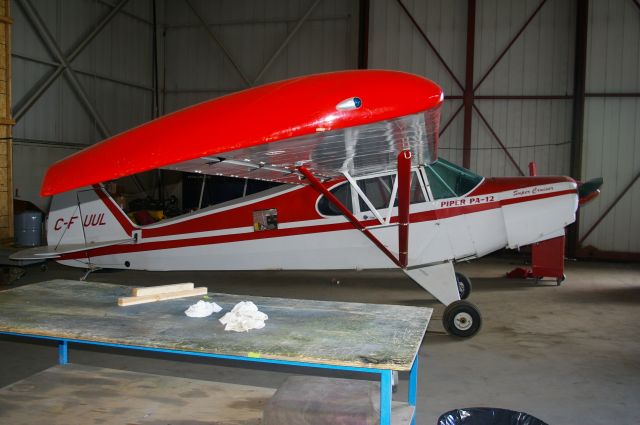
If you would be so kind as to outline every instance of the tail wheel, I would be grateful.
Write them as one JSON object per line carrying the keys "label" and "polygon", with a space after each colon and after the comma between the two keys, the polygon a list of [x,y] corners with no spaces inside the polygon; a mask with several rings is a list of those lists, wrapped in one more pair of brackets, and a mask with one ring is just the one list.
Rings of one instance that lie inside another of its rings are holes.
{"label": "tail wheel", "polygon": [[457,283],[457,286],[460,298],[463,300],[468,298],[470,294],[472,289],[471,280],[465,275],[461,273],[456,272],[455,274]]}
{"label": "tail wheel", "polygon": [[442,319],[445,330],[450,334],[458,337],[465,338],[472,337],[480,330],[482,323],[482,318],[479,309],[472,303],[465,301],[455,301],[446,307]]}

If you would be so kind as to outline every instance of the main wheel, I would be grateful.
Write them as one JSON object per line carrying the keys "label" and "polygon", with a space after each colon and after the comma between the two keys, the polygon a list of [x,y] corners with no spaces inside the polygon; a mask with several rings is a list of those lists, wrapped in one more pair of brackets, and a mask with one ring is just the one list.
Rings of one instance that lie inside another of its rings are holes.
{"label": "main wheel", "polygon": [[471,281],[468,277],[461,273],[455,272],[458,290],[460,297],[463,300],[468,298],[471,292],[472,288]]}
{"label": "main wheel", "polygon": [[480,312],[476,306],[468,301],[456,301],[447,306],[444,312],[442,320],[445,330],[452,335],[464,338],[472,337],[480,330],[482,323],[482,318]]}

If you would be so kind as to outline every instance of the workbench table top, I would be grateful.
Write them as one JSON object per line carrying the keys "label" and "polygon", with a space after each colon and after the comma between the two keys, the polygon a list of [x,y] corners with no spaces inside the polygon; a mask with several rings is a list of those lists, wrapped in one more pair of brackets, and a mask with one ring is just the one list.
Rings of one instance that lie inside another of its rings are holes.
{"label": "workbench table top", "polygon": [[[431,308],[259,297],[209,293],[210,301],[216,301],[224,310],[206,318],[189,318],[183,312],[202,297],[192,297],[123,307],[117,306],[117,298],[131,295],[131,286],[67,280],[51,280],[0,292],[0,332],[4,332],[169,350],[197,352],[213,354],[343,366],[400,370],[409,370],[422,342],[432,312]],[[252,301],[269,316],[265,328],[242,333],[224,331],[224,327],[218,320],[239,301]]]}

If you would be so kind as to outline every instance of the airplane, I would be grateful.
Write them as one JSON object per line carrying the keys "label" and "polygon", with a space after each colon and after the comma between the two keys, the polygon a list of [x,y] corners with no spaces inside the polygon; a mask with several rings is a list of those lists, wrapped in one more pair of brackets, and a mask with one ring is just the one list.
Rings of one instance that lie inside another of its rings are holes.
{"label": "airplane", "polygon": [[[42,196],[53,196],[47,224],[47,245],[15,253],[12,259],[53,259],[61,264],[88,269],[105,268],[141,270],[301,270],[398,268],[446,306],[442,320],[447,333],[460,337],[471,337],[479,331],[482,321],[478,307],[466,300],[471,290],[469,279],[455,272],[454,262],[477,258],[504,248],[516,248],[563,235],[565,227],[574,221],[580,200],[592,199],[599,186],[589,182],[579,194],[578,183],[569,177],[515,177],[485,178],[437,156],[442,89],[427,78],[402,72],[383,70],[354,70],[304,76],[256,87],[182,109],[102,141],[50,166],[41,187]],[[281,183],[266,190],[141,226],[130,219],[107,189],[104,183],[156,168]]]}

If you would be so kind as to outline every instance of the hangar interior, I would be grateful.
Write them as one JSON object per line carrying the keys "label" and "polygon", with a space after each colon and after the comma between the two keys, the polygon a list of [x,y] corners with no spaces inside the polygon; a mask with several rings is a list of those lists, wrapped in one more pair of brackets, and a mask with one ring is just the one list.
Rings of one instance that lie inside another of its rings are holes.
{"label": "hangar interior", "polygon": [[[567,229],[567,281],[558,287],[503,277],[506,272],[528,260],[528,253],[500,255],[455,266],[474,280],[472,301],[483,308],[483,330],[469,341],[452,339],[433,321],[422,345],[416,423],[436,423],[439,414],[458,407],[491,406],[529,412],[551,424],[572,423],[592,424],[633,423],[640,384],[640,341],[636,324],[640,299],[640,221],[633,211],[640,206],[640,6],[639,0],[267,0],[2,0],[0,6],[0,236],[10,242],[14,236],[14,200],[28,201],[48,213],[51,198],[40,196],[40,186],[48,166],[102,140],[185,107],[256,86],[293,77],[349,69],[387,69],[405,71],[431,79],[444,90],[438,155],[485,177],[526,176],[533,160],[539,175],[566,175],[580,181],[602,176],[604,182],[600,195],[578,212],[577,221]],[[403,275],[394,271],[145,272],[119,271],[91,274],[91,281],[147,285],[192,281],[207,284],[218,292],[261,296],[433,307],[438,317],[442,306]],[[179,361],[169,355],[130,355],[122,351],[72,347],[73,362],[158,374],[277,388],[291,372],[288,368],[243,369],[210,361]],[[180,212],[269,188],[268,183],[248,187],[243,180],[162,172],[147,172],[115,183],[112,192],[127,203],[151,199],[164,210],[169,199]],[[55,364],[55,346],[49,343],[28,344],[4,335],[1,339],[0,387],[12,384]],[[32,267],[8,288],[56,278],[78,279],[82,272],[52,263],[44,273]],[[397,398],[406,393],[409,377],[401,372]]]}

